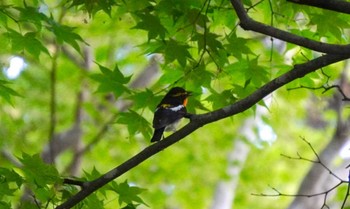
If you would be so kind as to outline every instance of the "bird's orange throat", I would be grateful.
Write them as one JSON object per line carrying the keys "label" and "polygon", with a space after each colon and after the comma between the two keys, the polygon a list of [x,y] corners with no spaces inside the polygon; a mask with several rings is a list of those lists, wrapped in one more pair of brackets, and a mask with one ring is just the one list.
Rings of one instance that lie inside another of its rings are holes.
{"label": "bird's orange throat", "polygon": [[183,105],[186,106],[188,101],[188,98],[187,98],[183,101]]}

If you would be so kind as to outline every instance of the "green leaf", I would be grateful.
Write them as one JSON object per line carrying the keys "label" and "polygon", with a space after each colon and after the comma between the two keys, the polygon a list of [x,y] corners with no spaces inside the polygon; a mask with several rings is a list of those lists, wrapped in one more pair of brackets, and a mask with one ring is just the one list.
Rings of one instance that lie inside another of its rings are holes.
{"label": "green leaf", "polygon": [[24,37],[25,39],[25,43],[24,47],[27,51],[33,55],[38,58],[41,52],[45,52],[44,53],[49,55],[49,52],[47,48],[37,39],[36,38],[36,33],[32,32],[27,32]]}
{"label": "green leaf", "polygon": [[232,77],[233,80],[236,85],[239,85],[243,87],[247,86],[248,84],[252,84],[257,87],[260,87],[261,85],[269,80],[270,73],[263,67],[259,65],[258,61],[258,57],[255,58],[251,60],[247,59],[242,59],[238,62],[233,63],[226,67],[225,68],[225,72],[229,73]]}
{"label": "green leaf", "polygon": [[220,36],[216,34],[212,33],[208,33],[207,35],[206,33],[205,40],[206,38],[206,43],[210,50],[216,53],[218,52],[218,50],[223,48],[223,46],[221,41],[217,40]]}
{"label": "green leaf", "polygon": [[[207,16],[208,15],[202,14],[200,7],[201,9],[202,5],[198,8],[193,8],[193,7],[188,11],[187,12],[186,18],[190,24],[192,24],[194,23],[203,28],[207,27],[206,25],[209,21],[209,20]],[[187,0],[186,2],[185,0],[184,4],[189,5]],[[197,3],[200,1],[192,1]],[[178,2],[177,0],[176,2]]]}
{"label": "green leaf", "polygon": [[155,100],[155,94],[154,96],[153,92],[148,89],[147,89],[144,91],[138,92],[132,95],[130,98],[133,102],[133,109],[141,109],[148,108],[152,110],[157,104]]}
{"label": "green leaf", "polygon": [[101,197],[101,199],[94,193],[90,195],[86,198],[85,198],[83,202],[85,207],[83,208],[100,209],[105,209],[104,203],[105,204],[103,199]]}
{"label": "green leaf", "polygon": [[100,177],[101,175],[101,173],[97,170],[95,166],[94,166],[92,171],[90,173],[85,171],[84,172],[85,175],[87,180],[90,181],[94,180]]}
{"label": "green leaf", "polygon": [[50,30],[55,36],[58,43],[61,44],[66,43],[74,48],[77,52],[81,53],[80,50],[80,46],[78,42],[81,42],[87,44],[82,38],[80,35],[74,32],[73,32],[75,28],[64,25],[62,25],[58,23],[51,18],[47,22],[49,23],[48,30]]}
{"label": "green leaf", "polygon": [[0,80],[0,97],[1,97],[6,100],[9,104],[13,105],[12,102],[12,96],[16,96],[20,97],[21,95],[11,88],[10,88],[5,85],[10,84],[9,82],[4,80]]}
{"label": "green leaf", "polygon": [[225,45],[225,49],[238,59],[242,59],[242,54],[250,55],[254,55],[254,54],[248,46],[247,47],[248,41],[249,39],[242,38],[238,38],[235,33],[232,33],[230,36],[226,37],[228,44]]}
{"label": "green leaf", "polygon": [[184,75],[184,74],[183,70],[176,68],[170,68],[166,69],[161,77],[159,78],[158,83],[158,84],[163,85],[170,84],[168,83],[173,83],[177,81],[183,77]]}
{"label": "green leaf", "polygon": [[214,109],[218,109],[228,105],[232,104],[237,101],[237,99],[234,95],[234,92],[231,90],[225,90],[220,93],[215,92],[213,89],[210,96],[205,99],[211,103],[212,103],[212,108]]}
{"label": "green leaf", "polygon": [[[90,173],[84,170],[85,178],[80,180],[84,181],[92,181],[97,179],[101,177],[103,175],[96,169],[95,165]],[[107,188],[105,186],[101,188],[100,187],[99,191],[101,194],[106,195],[106,192],[105,192]]]}
{"label": "green leaf", "polygon": [[18,188],[20,188],[23,183],[23,178],[17,173],[13,170],[10,170],[6,168],[0,167],[0,176],[1,182],[15,182]]}
{"label": "green leaf", "polygon": [[27,181],[38,186],[38,187],[42,187],[46,186],[50,184],[54,184],[60,182],[61,180],[58,172],[54,166],[44,163],[39,154],[36,154],[31,156],[25,153],[23,153],[21,158],[19,158],[19,159],[23,165],[22,169],[25,175]]}
{"label": "green leaf", "polygon": [[79,191],[77,187],[72,185],[63,185],[61,192],[62,194],[62,200],[65,200],[69,198],[75,194]]}
{"label": "green leaf", "polygon": [[135,208],[139,205],[135,205],[131,203],[122,208],[123,209],[137,209]]}
{"label": "green leaf", "polygon": [[113,5],[115,5],[115,1],[113,0],[101,0],[97,1],[85,0],[73,0],[71,7],[74,6],[83,6],[83,7],[90,15],[90,16],[95,14],[96,13],[101,10],[103,11],[110,16],[111,16],[111,10]]}
{"label": "green leaf", "polygon": [[247,63],[249,63],[248,69],[245,71],[246,75],[246,79],[251,79],[253,85],[254,85],[257,87],[259,87],[270,80],[269,79],[270,74],[266,69],[259,65],[258,58],[259,57],[257,57]]}
{"label": "green leaf", "polygon": [[130,136],[134,136],[137,133],[142,133],[143,136],[148,139],[151,137],[152,131],[150,124],[146,119],[136,112],[132,110],[129,110],[129,112],[126,112],[120,113],[120,117],[118,118],[116,122],[118,123],[127,125],[128,131]]}
{"label": "green leaf", "polygon": [[96,81],[100,83],[97,92],[113,92],[114,94],[117,98],[123,94],[125,92],[129,93],[129,92],[128,88],[123,84],[127,84],[130,80],[132,76],[125,77],[120,71],[117,64],[113,70],[111,70],[99,64],[98,65],[102,74],[94,74],[90,75],[91,78]]}
{"label": "green leaf", "polygon": [[4,201],[0,201],[0,208],[3,209],[12,209],[11,203],[10,203]]}
{"label": "green leaf", "polygon": [[[342,40],[343,30],[350,27],[349,23],[341,18],[338,13],[329,11],[324,11],[324,13],[318,14],[319,13],[314,13],[310,15],[310,25],[315,24],[317,27],[317,32],[320,38],[325,37],[331,37],[338,41]],[[329,18],[325,18],[325,15],[328,15]]]}
{"label": "green leaf", "polygon": [[133,203],[139,203],[148,206],[139,196],[145,189],[138,187],[134,186],[130,186],[126,180],[125,182],[118,184],[116,182],[112,182],[110,188],[110,190],[117,192],[119,196],[119,198],[118,200],[120,205],[122,205],[124,203],[131,206],[131,205],[134,206]]}
{"label": "green leaf", "polygon": [[0,5],[0,11],[4,11],[2,12],[0,12],[0,25],[3,25],[6,29],[8,26],[8,18],[5,12],[10,6],[4,5]]}
{"label": "green leaf", "polygon": [[128,11],[132,12],[145,10],[147,8],[151,7],[152,5],[150,0],[140,0],[136,1],[122,1],[126,6]]}
{"label": "green leaf", "polygon": [[[192,86],[198,86],[198,81],[200,81],[200,83],[202,86],[210,88],[211,84],[211,82],[214,76],[213,73],[210,72],[206,70],[206,67],[204,63],[201,63],[200,65],[189,73],[187,75],[185,78],[186,82],[190,82],[190,86],[192,82]],[[193,87],[190,88],[193,89]]]}
{"label": "green leaf", "polygon": [[23,7],[13,7],[16,9],[20,12],[20,21],[25,21],[25,22],[34,24],[38,31],[41,31],[43,23],[42,25],[42,23],[48,19],[43,13],[39,12],[39,8],[38,8],[27,6]]}
{"label": "green leaf", "polygon": [[167,32],[166,28],[161,24],[159,17],[156,16],[148,12],[143,13],[137,14],[136,14],[140,19],[136,26],[132,27],[135,29],[140,29],[148,31],[148,40],[155,39],[158,37],[159,37],[162,39],[164,39]]}
{"label": "green leaf", "polygon": [[21,52],[24,50],[28,51],[30,54],[37,58],[38,58],[41,52],[45,52],[44,53],[49,55],[49,52],[45,46],[37,39],[36,38],[36,33],[34,32],[29,32],[24,35],[24,36],[14,30],[10,29],[8,29],[8,36],[10,37],[12,48],[15,52]]}
{"label": "green leaf", "polygon": [[203,34],[199,33],[195,33],[197,34],[192,38],[193,41],[197,41],[198,52],[208,49],[217,54],[219,49],[223,49],[223,46],[221,42],[216,39],[220,37],[220,36],[214,33],[207,33]]}
{"label": "green leaf", "polygon": [[245,71],[248,67],[248,62],[247,62],[243,59],[238,62],[236,62],[225,67],[224,70],[232,79],[235,84],[239,86],[244,87],[246,84],[247,79],[246,81]]}
{"label": "green leaf", "polygon": [[234,92],[236,98],[241,99],[239,98],[244,98],[251,94],[252,92],[256,90],[256,87],[255,87],[251,85],[246,85],[243,87],[239,85],[234,84],[232,85],[233,87],[232,92]]}
{"label": "green leaf", "polygon": [[169,41],[166,41],[166,44],[164,52],[165,57],[165,61],[166,63],[170,63],[174,61],[175,60],[177,60],[182,67],[185,67],[186,65],[187,59],[193,59],[188,50],[190,47],[189,45],[185,44],[181,44],[174,40],[170,39]]}
{"label": "green leaf", "polygon": [[4,181],[0,182],[0,198],[3,198],[3,196],[13,196],[13,195],[16,190],[17,189],[10,189],[10,185],[6,182],[2,182]]}

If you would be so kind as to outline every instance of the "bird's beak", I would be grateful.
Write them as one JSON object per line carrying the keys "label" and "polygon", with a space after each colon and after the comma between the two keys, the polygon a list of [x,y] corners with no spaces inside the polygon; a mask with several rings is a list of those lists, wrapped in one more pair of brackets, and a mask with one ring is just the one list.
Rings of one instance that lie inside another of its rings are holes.
{"label": "bird's beak", "polygon": [[190,91],[186,91],[187,96],[192,96],[192,92]]}

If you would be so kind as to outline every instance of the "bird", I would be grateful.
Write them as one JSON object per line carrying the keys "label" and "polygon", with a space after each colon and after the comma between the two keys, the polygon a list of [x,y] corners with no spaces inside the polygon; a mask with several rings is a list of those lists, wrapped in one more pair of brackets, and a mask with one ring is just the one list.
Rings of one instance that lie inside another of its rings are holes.
{"label": "bird", "polygon": [[154,114],[153,123],[154,133],[151,139],[151,143],[152,142],[160,141],[163,135],[164,131],[176,131],[176,125],[180,120],[182,118],[187,116],[187,112],[186,107],[188,101],[188,97],[192,95],[192,93],[180,87],[173,87],[163,98],[157,106]]}

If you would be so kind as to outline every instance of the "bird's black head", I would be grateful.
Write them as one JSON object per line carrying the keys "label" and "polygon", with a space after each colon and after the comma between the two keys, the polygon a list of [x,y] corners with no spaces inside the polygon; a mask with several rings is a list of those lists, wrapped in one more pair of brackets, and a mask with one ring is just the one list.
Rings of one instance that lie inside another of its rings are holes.
{"label": "bird's black head", "polygon": [[180,87],[173,87],[167,94],[166,96],[176,97],[180,97],[184,98],[182,97],[186,98],[191,95],[191,92],[187,91],[184,89]]}
{"label": "bird's black head", "polygon": [[173,106],[179,105],[183,105],[186,106],[188,97],[191,96],[191,92],[187,91],[184,89],[180,87],[175,87],[171,89],[170,90],[163,99],[160,104],[169,104]]}

